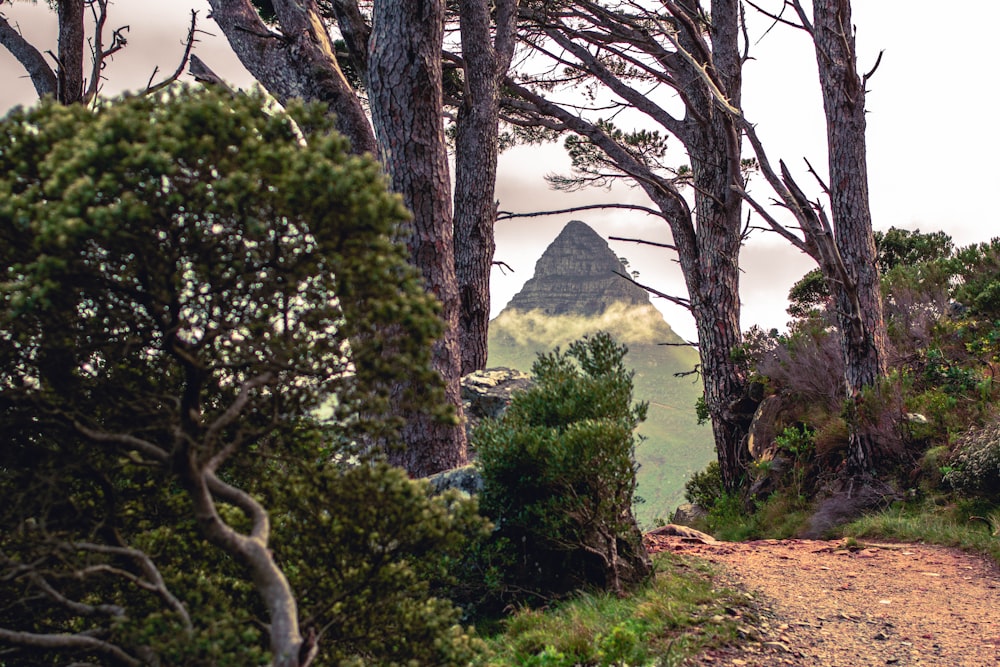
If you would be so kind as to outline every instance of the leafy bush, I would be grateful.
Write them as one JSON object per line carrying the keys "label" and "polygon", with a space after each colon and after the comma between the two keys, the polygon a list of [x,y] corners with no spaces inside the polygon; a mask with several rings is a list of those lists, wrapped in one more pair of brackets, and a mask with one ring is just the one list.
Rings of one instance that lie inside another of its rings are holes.
{"label": "leafy bush", "polygon": [[970,496],[981,496],[992,499],[1000,499],[1000,417],[995,417],[992,421],[982,428],[970,430],[958,443],[950,469],[944,477],[944,482],[960,493]]}
{"label": "leafy bush", "polygon": [[711,461],[704,470],[693,473],[691,477],[685,484],[685,499],[707,510],[713,509],[725,491],[722,484],[721,472],[718,461]]}
{"label": "leafy bush", "polygon": [[515,396],[503,418],[485,421],[474,433],[483,478],[482,509],[497,525],[490,543],[481,546],[480,556],[488,562],[483,566],[501,596],[524,597],[522,591],[539,600],[564,594],[586,585],[617,591],[650,575],[650,566],[632,510],[635,488],[635,428],[646,416],[646,404],[632,404],[632,376],[622,363],[628,348],[619,345],[605,332],[570,344],[568,351],[541,355],[533,366],[534,386]]}

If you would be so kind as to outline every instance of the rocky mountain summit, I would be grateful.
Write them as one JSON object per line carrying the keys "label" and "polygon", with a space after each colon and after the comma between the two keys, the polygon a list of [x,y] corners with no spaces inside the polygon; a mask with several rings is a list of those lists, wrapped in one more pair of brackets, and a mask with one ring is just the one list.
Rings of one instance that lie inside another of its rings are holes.
{"label": "rocky mountain summit", "polygon": [[548,315],[572,313],[582,315],[598,315],[614,304],[641,305],[650,303],[647,292],[618,274],[628,275],[627,269],[601,236],[582,221],[575,220],[568,223],[537,262],[534,275],[508,304],[507,309],[523,311],[539,310]]}

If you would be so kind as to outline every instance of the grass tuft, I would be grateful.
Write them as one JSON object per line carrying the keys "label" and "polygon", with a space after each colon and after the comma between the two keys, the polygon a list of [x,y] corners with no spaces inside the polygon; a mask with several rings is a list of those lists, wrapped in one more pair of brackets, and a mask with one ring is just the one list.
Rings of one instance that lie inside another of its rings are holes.
{"label": "grass tuft", "polygon": [[746,606],[746,599],[734,591],[714,589],[707,565],[668,554],[655,556],[657,572],[652,581],[622,598],[607,594],[585,594],[545,611],[525,610],[516,613],[505,622],[503,632],[490,639],[491,658],[484,664],[488,667],[527,666],[544,667],[599,666],[674,666],[706,648],[734,643],[739,633],[740,606]]}
{"label": "grass tuft", "polygon": [[[996,518],[1000,518],[1000,509],[963,503],[940,505],[928,501],[917,504],[900,504],[880,513],[864,517],[841,528],[842,535],[857,538],[878,538],[911,542],[923,542],[959,548],[974,553],[981,554],[1000,564],[1000,539],[993,533],[997,529]],[[994,522],[992,526],[971,517],[982,517]]]}

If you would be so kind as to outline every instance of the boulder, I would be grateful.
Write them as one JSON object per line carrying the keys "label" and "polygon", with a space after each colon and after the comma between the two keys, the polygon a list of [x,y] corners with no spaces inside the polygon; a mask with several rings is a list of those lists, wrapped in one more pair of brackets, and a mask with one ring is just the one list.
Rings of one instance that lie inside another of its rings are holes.
{"label": "boulder", "polygon": [[509,368],[497,367],[473,372],[463,377],[461,383],[461,394],[466,420],[466,430],[470,437],[473,430],[482,420],[487,418],[494,419],[499,418],[510,404],[512,393],[526,389],[531,385],[531,376],[524,372]]}
{"label": "boulder", "polygon": [[671,519],[671,524],[686,526],[691,526],[708,516],[708,511],[699,505],[690,503],[684,503],[676,508]]}
{"label": "boulder", "polygon": [[468,465],[441,472],[426,478],[434,490],[436,494],[441,494],[450,489],[456,489],[470,496],[475,495],[481,492],[483,485],[481,474],[474,464]]}

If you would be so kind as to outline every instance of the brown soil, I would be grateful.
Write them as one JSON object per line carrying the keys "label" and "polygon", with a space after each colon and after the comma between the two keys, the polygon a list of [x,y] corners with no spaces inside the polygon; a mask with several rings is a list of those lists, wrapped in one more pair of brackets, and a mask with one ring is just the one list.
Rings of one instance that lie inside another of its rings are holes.
{"label": "brown soil", "polygon": [[652,551],[669,551],[716,564],[718,586],[746,591],[751,598],[750,611],[738,612],[747,640],[738,646],[711,650],[690,664],[709,666],[728,665],[758,666],[789,665],[856,667],[873,665],[1000,666],[1000,570],[991,562],[957,550],[934,546],[906,544],[850,544],[844,541],[770,540],[742,543],[706,543],[675,536],[648,535],[647,539]]}

